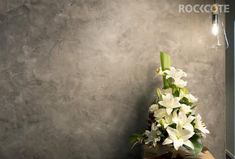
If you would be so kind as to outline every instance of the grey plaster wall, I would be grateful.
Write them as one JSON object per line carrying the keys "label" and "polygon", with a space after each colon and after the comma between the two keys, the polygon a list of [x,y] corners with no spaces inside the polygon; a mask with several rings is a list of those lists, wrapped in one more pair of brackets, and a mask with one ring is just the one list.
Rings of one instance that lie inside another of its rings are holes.
{"label": "grey plaster wall", "polygon": [[[209,14],[186,14],[178,13],[178,4],[190,2],[186,0],[66,0],[1,0],[0,23],[0,159],[9,159],[121,159],[140,158],[142,152],[138,149],[131,152],[128,145],[128,137],[135,132],[141,132],[145,126],[148,107],[154,96],[154,88],[161,85],[161,80],[154,75],[155,68],[159,66],[159,50],[170,52],[175,66],[183,69],[188,73],[189,87],[195,95],[200,98],[199,111],[206,121],[211,133],[204,142],[218,159],[224,158],[225,140],[225,98],[224,94],[225,60],[224,46],[216,47],[216,40],[211,34],[211,19]],[[190,3],[204,3],[212,1],[191,0]]]}

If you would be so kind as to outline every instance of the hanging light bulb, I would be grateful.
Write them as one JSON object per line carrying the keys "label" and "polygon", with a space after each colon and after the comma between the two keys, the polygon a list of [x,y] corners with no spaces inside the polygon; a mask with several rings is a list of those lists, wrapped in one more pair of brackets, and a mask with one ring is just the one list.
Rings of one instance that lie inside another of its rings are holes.
{"label": "hanging light bulb", "polygon": [[215,36],[217,36],[219,32],[219,25],[217,24],[212,24],[212,34]]}
{"label": "hanging light bulb", "polygon": [[218,4],[216,3],[212,5],[212,34],[216,36],[218,35],[219,31],[219,24],[218,9]]}
{"label": "hanging light bulb", "polygon": [[[221,30],[223,31],[224,38],[225,40],[226,48],[229,48],[229,41],[228,41],[225,29],[223,22],[224,21],[219,22],[219,7],[218,3],[219,5],[218,1],[220,0],[214,0],[214,4],[213,4],[211,9],[212,13],[212,33],[215,37],[216,35],[217,41],[217,45],[220,46],[221,46],[221,44],[219,40],[219,36],[218,35],[220,31],[220,26],[221,26]],[[219,25],[220,24],[221,22],[221,25]]]}

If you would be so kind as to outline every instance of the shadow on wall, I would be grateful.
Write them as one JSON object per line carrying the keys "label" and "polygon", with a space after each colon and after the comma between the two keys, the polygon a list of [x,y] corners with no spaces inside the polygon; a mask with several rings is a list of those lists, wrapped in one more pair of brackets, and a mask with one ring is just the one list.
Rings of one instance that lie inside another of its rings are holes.
{"label": "shadow on wall", "polygon": [[[157,66],[150,66],[147,73],[147,79],[152,79],[157,82],[153,82],[145,81],[147,82],[145,90],[138,98],[137,96],[137,100],[134,107],[137,118],[136,120],[130,120],[128,124],[126,126],[126,135],[123,136],[124,141],[128,142],[130,136],[135,133],[143,133],[145,130],[147,125],[148,115],[148,109],[152,102],[154,101],[155,97],[155,91],[157,87],[161,87],[161,80],[157,77],[158,78],[154,77],[154,69],[155,70]],[[129,144],[127,155],[128,159],[142,159],[143,155],[143,149],[142,145],[139,144],[137,145],[132,149],[130,148],[133,146]],[[123,148],[121,144],[119,147],[120,148],[119,152],[123,151]]]}

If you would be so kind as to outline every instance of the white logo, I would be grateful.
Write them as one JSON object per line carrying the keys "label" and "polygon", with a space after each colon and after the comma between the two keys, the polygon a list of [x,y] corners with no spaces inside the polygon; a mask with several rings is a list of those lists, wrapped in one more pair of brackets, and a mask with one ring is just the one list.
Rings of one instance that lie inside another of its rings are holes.
{"label": "white logo", "polygon": [[189,4],[180,4],[179,7],[179,13],[193,13],[191,12],[198,13],[210,13],[214,12],[221,13],[229,13],[229,5],[227,4],[212,4],[214,5],[208,4],[197,4],[193,5]]}

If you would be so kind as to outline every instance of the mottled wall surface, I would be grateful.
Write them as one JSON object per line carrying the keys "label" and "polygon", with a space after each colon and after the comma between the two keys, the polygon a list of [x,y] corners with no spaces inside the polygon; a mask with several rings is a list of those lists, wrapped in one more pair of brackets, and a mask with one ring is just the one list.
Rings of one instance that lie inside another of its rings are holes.
{"label": "mottled wall surface", "polygon": [[[0,0],[0,153],[0,159],[121,159],[140,158],[140,152],[130,152],[128,144],[128,137],[135,132],[141,132],[145,126],[148,107],[154,97],[154,91],[156,87],[161,85],[161,79],[154,76],[155,68],[159,66],[159,50],[168,51],[172,56],[174,65],[185,70],[188,74],[189,87],[195,95],[200,98],[199,111],[206,121],[211,133],[204,142],[215,155],[217,159],[222,159],[224,155],[225,132],[224,61],[224,47],[216,47],[216,39],[210,34],[211,19],[209,14],[178,14],[178,4],[190,1],[183,0],[69,0]],[[191,0],[190,3],[201,2],[197,0]]]}

